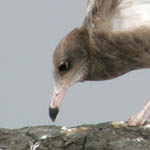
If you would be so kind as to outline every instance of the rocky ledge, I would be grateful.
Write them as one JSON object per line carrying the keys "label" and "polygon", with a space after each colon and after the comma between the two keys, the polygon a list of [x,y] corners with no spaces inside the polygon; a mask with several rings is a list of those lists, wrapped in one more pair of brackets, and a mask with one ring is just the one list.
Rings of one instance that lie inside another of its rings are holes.
{"label": "rocky ledge", "polygon": [[28,127],[17,129],[12,130],[8,129],[0,129],[0,150],[150,150],[150,129],[143,127],[129,127],[124,123],[115,123],[108,122],[110,123],[103,123],[95,125],[83,125],[71,128],[52,126],[46,126]]}

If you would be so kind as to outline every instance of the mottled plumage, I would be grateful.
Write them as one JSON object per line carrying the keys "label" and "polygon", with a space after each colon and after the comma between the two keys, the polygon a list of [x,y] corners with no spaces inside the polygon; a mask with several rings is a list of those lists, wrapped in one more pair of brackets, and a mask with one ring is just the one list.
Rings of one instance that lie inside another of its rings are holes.
{"label": "mottled plumage", "polygon": [[82,26],[73,30],[67,35],[62,40],[57,47],[54,53],[53,60],[53,72],[55,80],[56,86],[55,84],[54,92],[50,106],[50,117],[55,121],[61,103],[66,91],[69,87],[77,82],[89,80],[105,80],[115,78],[119,76],[132,70],[146,68],[150,68],[150,4],[150,0],[89,0],[87,8],[87,16],[86,16]]}

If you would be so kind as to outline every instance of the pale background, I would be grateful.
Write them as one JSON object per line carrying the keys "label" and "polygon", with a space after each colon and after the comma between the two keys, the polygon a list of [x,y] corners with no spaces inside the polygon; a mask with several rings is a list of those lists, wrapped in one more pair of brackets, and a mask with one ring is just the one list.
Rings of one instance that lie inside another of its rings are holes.
{"label": "pale background", "polygon": [[141,109],[148,99],[150,99],[150,70],[146,70],[134,71],[116,79],[102,82],[86,82],[78,84],[70,88],[65,98],[59,114],[55,123],[52,123],[48,115],[48,110],[50,99],[52,95],[54,82],[51,71],[51,64],[53,51],[58,43],[62,38],[65,35],[74,28],[81,26],[85,14],[85,10],[87,1],[77,0],[73,1],[67,0],[47,0],[1,0],[0,3],[0,128],[18,128],[26,126],[45,125],[52,125],[73,126],[83,124],[92,124],[114,120],[126,120],[132,114]]}

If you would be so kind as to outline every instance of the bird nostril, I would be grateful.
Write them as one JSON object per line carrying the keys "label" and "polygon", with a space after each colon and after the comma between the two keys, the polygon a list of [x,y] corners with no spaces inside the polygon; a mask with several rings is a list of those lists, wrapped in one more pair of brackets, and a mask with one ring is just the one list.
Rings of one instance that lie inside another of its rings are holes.
{"label": "bird nostril", "polygon": [[52,108],[54,108],[56,103],[55,102],[54,100],[51,105]]}

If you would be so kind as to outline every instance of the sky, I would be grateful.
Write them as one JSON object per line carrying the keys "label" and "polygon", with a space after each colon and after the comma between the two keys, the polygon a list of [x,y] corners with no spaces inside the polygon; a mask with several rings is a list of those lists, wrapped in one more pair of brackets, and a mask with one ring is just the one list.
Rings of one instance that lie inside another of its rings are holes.
{"label": "sky", "polygon": [[77,1],[63,0],[57,0],[53,1],[49,0],[6,0],[4,1],[0,1],[0,128],[19,128],[27,126],[45,125],[74,126],[84,124],[94,124],[109,121],[118,121],[127,120],[129,116],[139,111],[150,98],[150,70],[148,69],[133,71],[113,80],[104,81],[88,82],[78,83],[69,89],[65,97],[56,121],[53,123],[49,118],[48,111],[49,105],[53,91],[54,81],[51,70],[52,56],[55,49],[60,40],[68,33],[75,28],[81,26],[86,13],[86,5],[87,1],[75,0]]}

